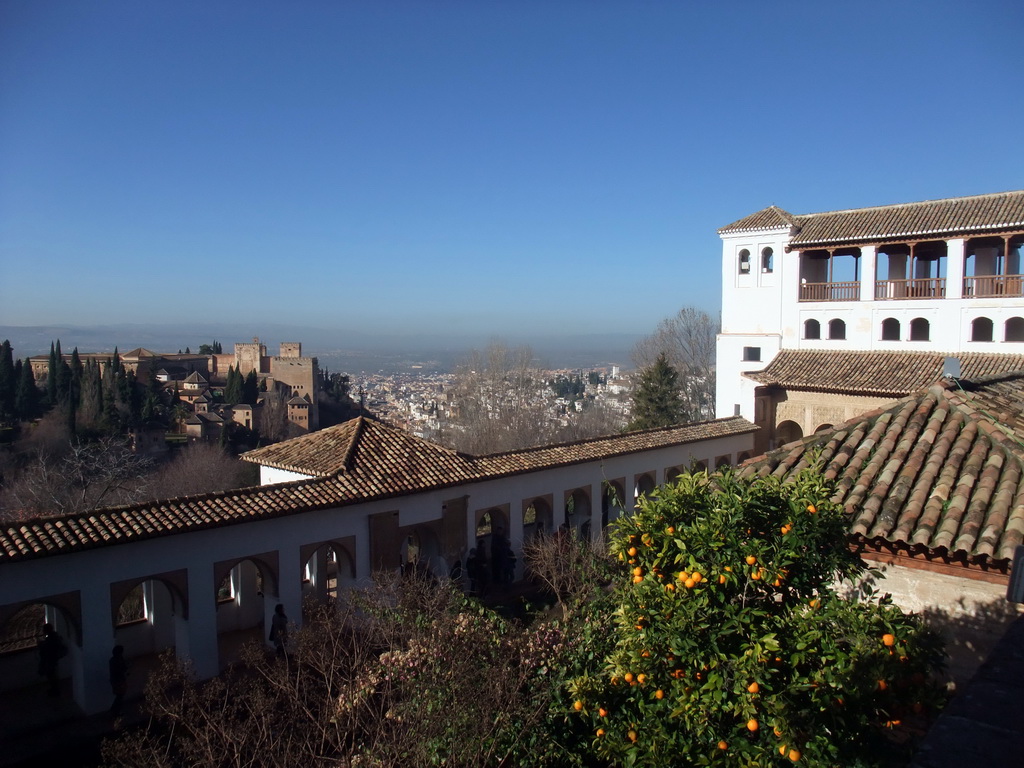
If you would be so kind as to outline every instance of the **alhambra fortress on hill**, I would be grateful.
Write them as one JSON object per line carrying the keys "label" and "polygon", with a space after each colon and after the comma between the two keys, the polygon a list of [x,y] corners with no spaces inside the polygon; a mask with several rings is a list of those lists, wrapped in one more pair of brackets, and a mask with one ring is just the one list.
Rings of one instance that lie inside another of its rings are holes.
{"label": "alhambra fortress on hill", "polygon": [[[255,405],[216,403],[210,386],[226,384],[229,367],[234,367],[243,376],[255,371],[265,391],[279,391],[285,403],[288,435],[295,436],[319,429],[318,358],[303,356],[301,342],[282,342],[278,356],[269,356],[266,345],[255,337],[250,343],[235,343],[233,353],[202,354],[184,353],[158,353],[140,347],[119,355],[122,365],[144,384],[155,383],[163,391],[165,403],[174,395],[188,410],[181,426],[189,439],[218,439],[226,423],[234,423],[252,430],[260,430],[264,404],[262,396]],[[41,355],[30,358],[30,364],[37,382],[44,381],[48,374],[49,356]],[[111,361],[112,355],[104,353],[86,353],[79,356],[83,363],[91,359],[103,370]],[[137,434],[133,436],[137,449],[145,436]],[[67,363],[71,355],[63,355]]]}
{"label": "alhambra fortress on hill", "polygon": [[[501,525],[518,556],[526,539],[566,523],[584,536],[600,537],[608,523],[631,512],[636,499],[687,469],[739,465],[739,473],[787,476],[813,465],[833,480],[849,518],[849,543],[882,570],[879,587],[906,608],[942,618],[954,647],[971,651],[954,658],[953,678],[963,681],[1017,610],[1005,600],[1015,551],[1024,538],[1024,290],[1019,254],[1024,240],[1024,191],[815,214],[791,214],[773,205],[722,228],[722,328],[718,345],[716,420],[485,456],[462,455],[365,417],[250,452],[242,457],[260,467],[261,486],[213,494],[171,499],[9,525],[0,530],[0,626],[38,603],[71,646],[60,672],[83,712],[99,712],[110,705],[106,662],[115,643],[137,660],[167,649],[192,662],[199,676],[216,675],[239,637],[261,637],[277,602],[299,622],[304,598],[327,599],[343,587],[413,562],[444,578],[476,542]],[[315,407],[315,388],[298,392],[289,372],[302,351],[286,347],[264,370],[265,350],[256,341],[231,357],[283,381]],[[11,691],[36,681],[33,649],[0,654],[0,688]],[[125,621],[119,609],[127,595],[142,590],[143,612]]]}

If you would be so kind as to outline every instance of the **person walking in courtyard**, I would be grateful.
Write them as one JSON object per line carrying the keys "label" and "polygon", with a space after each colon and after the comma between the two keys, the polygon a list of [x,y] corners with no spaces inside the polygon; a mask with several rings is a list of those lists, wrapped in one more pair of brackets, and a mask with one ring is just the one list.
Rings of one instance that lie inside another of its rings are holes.
{"label": "person walking in courtyard", "polygon": [[39,675],[46,678],[48,685],[47,690],[48,696],[55,697],[59,695],[59,683],[58,670],[59,662],[67,653],[66,645],[51,623],[44,623],[44,636],[38,645],[39,661]]}
{"label": "person walking in courtyard", "polygon": [[112,655],[109,661],[109,679],[114,698],[110,711],[111,716],[118,717],[121,713],[123,702],[127,689],[128,667],[127,662],[124,657],[124,647],[120,645],[115,645],[112,651]]}
{"label": "person walking in courtyard", "polygon": [[272,619],[269,639],[274,644],[279,657],[285,656],[285,649],[287,641],[288,627],[288,620],[284,610],[283,604],[277,604],[275,608],[275,612]]}

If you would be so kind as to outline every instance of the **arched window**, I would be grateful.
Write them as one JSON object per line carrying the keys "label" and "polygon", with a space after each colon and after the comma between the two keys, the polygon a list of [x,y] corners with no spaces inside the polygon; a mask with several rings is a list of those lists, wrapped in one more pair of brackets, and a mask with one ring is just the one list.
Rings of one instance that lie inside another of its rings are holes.
{"label": "arched window", "polygon": [[763,273],[773,273],[773,248],[767,247],[761,251],[761,264]]}
{"label": "arched window", "polygon": [[899,341],[901,337],[901,331],[899,319],[894,318],[887,318],[882,321],[881,330],[881,340],[890,341]]}
{"label": "arched window", "polygon": [[1024,342],[1024,318],[1018,317],[1012,317],[1007,320],[1005,324],[1004,335],[1005,342]]}
{"label": "arched window", "polygon": [[789,443],[802,438],[803,434],[801,427],[795,422],[787,420],[778,424],[775,429],[775,443],[777,446]]}
{"label": "arched window", "polygon": [[739,274],[748,274],[750,271],[750,252],[746,249],[742,249],[739,253]]}
{"label": "arched window", "polygon": [[846,340],[846,326],[844,321],[840,319],[834,319],[829,321],[829,339],[840,340]]}
{"label": "arched window", "polygon": [[910,341],[929,341],[930,337],[930,322],[925,318],[914,318],[910,324]]}
{"label": "arched window", "polygon": [[985,342],[989,342],[993,341],[993,322],[990,318],[984,317],[978,317],[972,321],[971,341]]}
{"label": "arched window", "polygon": [[812,339],[816,340],[821,338],[821,331],[820,322],[815,319],[807,319],[804,324],[804,339]]}

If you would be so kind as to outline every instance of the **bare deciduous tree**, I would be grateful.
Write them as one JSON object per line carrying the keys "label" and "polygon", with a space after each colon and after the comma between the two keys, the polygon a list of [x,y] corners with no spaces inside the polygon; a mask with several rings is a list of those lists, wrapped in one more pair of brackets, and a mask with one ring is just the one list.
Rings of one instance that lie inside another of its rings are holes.
{"label": "bare deciduous tree", "polygon": [[216,444],[199,441],[190,444],[184,448],[169,462],[156,469],[147,479],[145,493],[148,498],[165,498],[208,493],[240,487],[250,480],[248,470],[252,465],[245,464]]}
{"label": "bare deciduous tree", "polygon": [[120,437],[107,437],[91,442],[69,441],[63,453],[55,454],[43,448],[5,490],[0,501],[0,514],[9,519],[75,513],[110,505],[130,503],[145,496],[145,476],[152,464],[149,459],[134,454]]}
{"label": "bare deciduous tree", "polygon": [[582,538],[574,531],[560,530],[556,533],[536,536],[523,545],[524,560],[528,575],[545,586],[557,600],[564,617],[568,617],[574,609],[587,602],[602,585],[609,582],[611,571],[603,539],[596,542],[588,538]]}
{"label": "bare deciduous tree", "polygon": [[684,419],[688,421],[715,418],[715,367],[716,339],[720,324],[705,312],[693,307],[684,307],[675,315],[660,322],[654,333],[638,342],[633,350],[633,362],[639,368],[648,368],[654,364],[660,354],[664,353],[669,363],[679,373],[685,411]]}
{"label": "bare deciduous tree", "polygon": [[520,449],[550,442],[554,434],[548,406],[547,387],[543,371],[534,363],[532,350],[528,347],[511,348],[499,342],[492,342],[482,353],[474,350],[457,370],[456,381],[451,393],[454,417],[442,432],[442,441],[466,453],[481,454]]}
{"label": "bare deciduous tree", "polygon": [[289,437],[289,427],[286,398],[282,391],[276,387],[264,393],[262,400],[262,407],[259,424],[259,434],[265,440],[271,442],[278,442]]}
{"label": "bare deciduous tree", "polygon": [[544,676],[554,657],[568,647],[559,628],[548,625],[527,629],[508,624],[495,614],[467,602],[458,591],[416,577],[381,582],[367,590],[355,592],[339,604],[312,608],[306,625],[293,632],[286,659],[269,660],[260,646],[249,647],[241,666],[210,682],[198,683],[171,658],[147,685],[146,708],[154,718],[145,732],[131,732],[104,746],[106,765],[145,768],[193,765],[266,767],[287,765],[397,768],[407,766],[444,765],[457,766],[519,765],[545,736],[537,729],[557,693]]}

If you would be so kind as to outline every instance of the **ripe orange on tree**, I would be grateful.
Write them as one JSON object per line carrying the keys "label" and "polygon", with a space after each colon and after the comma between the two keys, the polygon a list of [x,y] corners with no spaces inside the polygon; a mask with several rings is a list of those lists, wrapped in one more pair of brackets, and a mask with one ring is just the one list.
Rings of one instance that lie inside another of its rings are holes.
{"label": "ripe orange on tree", "polygon": [[750,718],[746,724],[746,728],[751,732],[757,732],[759,729],[759,724],[758,720],[754,718]]}
{"label": "ripe orange on tree", "polygon": [[889,647],[893,646],[895,643],[895,636],[887,633],[882,636],[882,641],[884,646]]}

